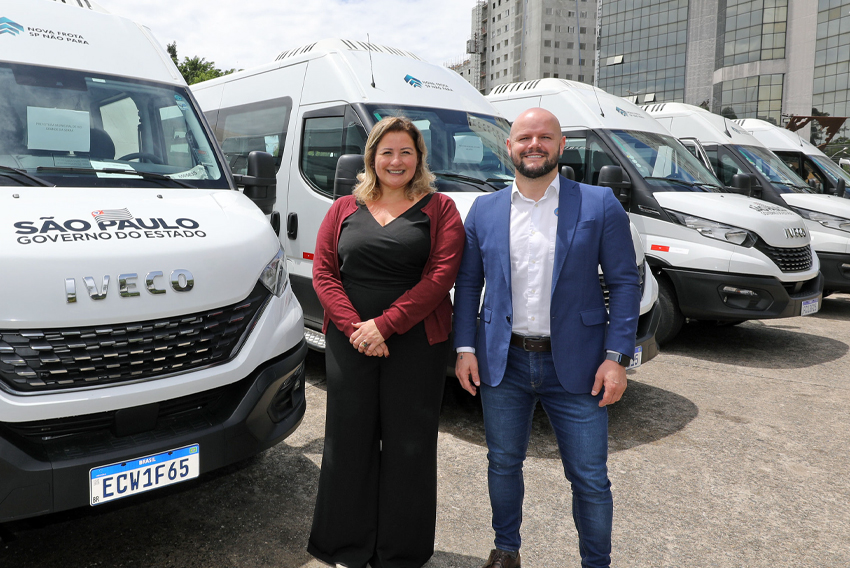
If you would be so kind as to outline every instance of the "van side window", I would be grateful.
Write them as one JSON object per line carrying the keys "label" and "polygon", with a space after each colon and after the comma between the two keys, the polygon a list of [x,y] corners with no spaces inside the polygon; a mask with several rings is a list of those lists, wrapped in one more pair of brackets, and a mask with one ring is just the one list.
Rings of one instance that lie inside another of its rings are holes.
{"label": "van side window", "polygon": [[247,155],[252,151],[263,151],[272,154],[275,158],[277,172],[280,168],[287,133],[292,101],[289,97],[275,99],[220,109],[215,127],[215,133],[233,173],[238,174],[247,174]]}
{"label": "van side window", "polygon": [[159,108],[159,114],[164,142],[164,152],[167,157],[167,163],[189,169],[195,165],[190,151],[189,138],[192,134],[187,134],[190,130],[187,125],[183,114],[178,106],[167,106]]}
{"label": "van side window", "polygon": [[305,118],[303,131],[300,168],[303,175],[315,189],[332,196],[336,166],[340,156],[344,154],[363,154],[365,149],[366,133],[355,113],[349,107],[344,116]]}
{"label": "van side window", "polygon": [[608,151],[600,142],[593,132],[588,131],[580,133],[568,133],[564,150],[559,161],[559,166],[566,165],[572,167],[575,173],[575,181],[587,184],[596,185],[602,167],[606,165],[620,165],[611,158]]}
{"label": "van side window", "polygon": [[731,186],[733,176],[743,172],[732,158],[716,146],[704,148],[707,154],[710,162],[721,182],[726,186]]}

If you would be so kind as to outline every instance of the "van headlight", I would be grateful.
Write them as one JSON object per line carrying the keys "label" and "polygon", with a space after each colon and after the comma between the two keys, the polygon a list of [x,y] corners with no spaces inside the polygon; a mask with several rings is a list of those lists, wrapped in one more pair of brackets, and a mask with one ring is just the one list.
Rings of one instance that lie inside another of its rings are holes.
{"label": "van headlight", "polygon": [[288,282],[288,276],[285,264],[285,257],[283,249],[280,247],[276,254],[266,266],[263,270],[260,276],[260,280],[270,292],[279,298],[284,292]]}
{"label": "van headlight", "polygon": [[745,247],[751,247],[756,243],[757,239],[753,233],[744,229],[687,214],[665,209],[665,212],[673,219],[680,224],[695,230],[704,236],[718,240]]}
{"label": "van headlight", "polygon": [[793,208],[794,211],[802,217],[808,220],[814,221],[826,227],[843,231],[850,232],[850,219],[840,217],[810,210],[798,208]]}

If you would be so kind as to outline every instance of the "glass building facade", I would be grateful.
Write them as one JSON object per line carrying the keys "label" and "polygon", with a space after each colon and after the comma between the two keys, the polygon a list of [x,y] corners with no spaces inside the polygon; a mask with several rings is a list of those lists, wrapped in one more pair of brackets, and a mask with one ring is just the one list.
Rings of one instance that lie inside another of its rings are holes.
{"label": "glass building facade", "polygon": [[688,19],[688,0],[603,0],[600,32],[599,87],[612,94],[625,97],[637,96],[639,102],[683,102],[684,98]]}
{"label": "glass building facade", "polygon": [[718,55],[717,68],[725,67],[762,60],[781,59],[785,58],[785,45],[787,22],[788,0],[727,0],[723,9],[724,2],[720,2],[719,23],[724,29],[722,42],[718,42]]}
{"label": "glass building facade", "polygon": [[714,86],[714,112],[732,118],[758,118],[781,126],[781,117],[784,74],[770,74],[743,78],[719,83]]}
{"label": "glass building facade", "polygon": [[[786,58],[786,36],[788,12],[788,0],[721,0],[718,5],[718,38],[715,65],[717,69],[761,61]],[[784,73],[772,73],[728,80],[714,85],[712,112],[732,118],[758,118],[778,125],[782,124],[782,109]]]}
{"label": "glass building facade", "polygon": [[[850,0],[819,0],[817,24],[812,101],[812,115],[848,116],[850,112],[850,102],[848,102],[848,93],[850,69]],[[812,126],[812,143],[819,144],[823,142],[822,129]],[[836,137],[850,137],[850,129],[846,123]]]}

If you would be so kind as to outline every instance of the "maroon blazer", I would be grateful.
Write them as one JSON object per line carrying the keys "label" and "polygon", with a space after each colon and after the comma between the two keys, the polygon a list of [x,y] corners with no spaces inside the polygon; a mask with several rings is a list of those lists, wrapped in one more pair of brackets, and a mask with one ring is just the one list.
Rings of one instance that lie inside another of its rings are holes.
{"label": "maroon blazer", "polygon": [[[444,194],[436,193],[422,209],[430,219],[431,251],[420,281],[400,297],[375,320],[376,326],[385,340],[395,333],[404,333],[423,320],[428,341],[432,345],[448,339],[452,325],[452,306],[449,294],[459,269],[465,242],[465,233],[461,219],[453,200]],[[355,330],[353,323],[363,321],[346,294],[341,282],[338,253],[338,241],[343,221],[357,210],[355,198],[349,195],[335,201],[326,215],[318,232],[313,267],[313,286],[324,309],[323,333],[327,331],[330,320],[349,338]]]}

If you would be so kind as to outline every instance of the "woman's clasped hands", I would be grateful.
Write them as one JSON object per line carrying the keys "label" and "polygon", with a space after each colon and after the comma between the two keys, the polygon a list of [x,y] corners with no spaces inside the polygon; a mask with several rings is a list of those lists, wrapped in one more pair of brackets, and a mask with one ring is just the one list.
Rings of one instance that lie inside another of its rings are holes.
{"label": "woman's clasped hands", "polygon": [[377,327],[373,319],[367,320],[369,321],[353,323],[355,330],[350,337],[349,341],[354,348],[368,356],[372,356],[389,357],[389,351],[384,339]]}

